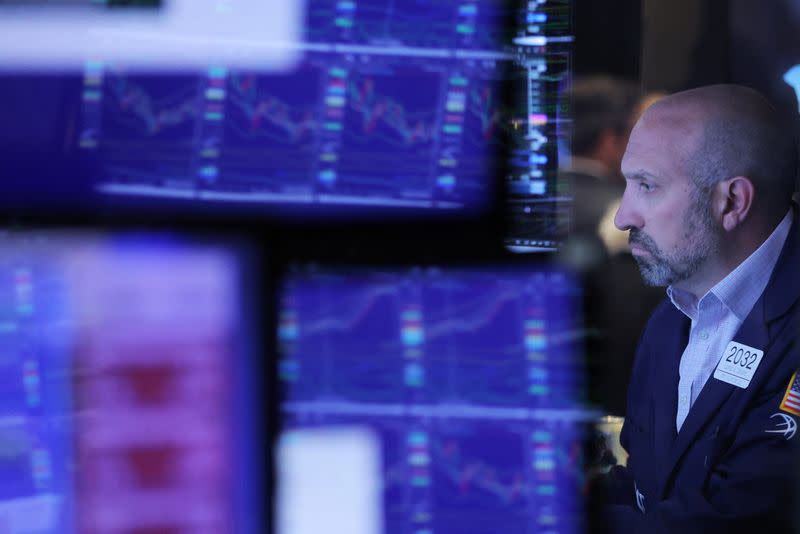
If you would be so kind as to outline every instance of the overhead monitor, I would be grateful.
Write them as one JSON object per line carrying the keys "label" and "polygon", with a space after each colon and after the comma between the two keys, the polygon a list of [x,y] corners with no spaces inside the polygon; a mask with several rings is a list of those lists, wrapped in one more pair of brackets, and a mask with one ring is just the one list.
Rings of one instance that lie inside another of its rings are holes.
{"label": "overhead monitor", "polygon": [[506,247],[513,252],[536,252],[557,250],[567,236],[571,205],[570,186],[558,173],[559,155],[570,142],[568,133],[571,114],[565,90],[571,78],[573,67],[573,48],[574,34],[572,0],[532,0],[527,2],[514,39],[514,50],[524,83],[515,85],[513,100],[521,111],[516,133],[511,140],[511,154],[507,185],[507,210],[508,228],[505,240]]}
{"label": "overhead monitor", "polygon": [[[18,70],[4,75],[0,96],[15,103],[0,111],[0,138],[9,148],[2,159],[16,161],[14,166],[0,166],[3,209],[24,215],[66,207],[75,211],[139,217],[184,215],[249,217],[259,220],[357,219],[373,221],[449,219],[487,222],[509,213],[505,244],[524,250],[554,250],[566,234],[569,193],[557,177],[558,151],[569,115],[560,94],[571,67],[571,2],[472,0],[309,0],[303,4],[296,64],[282,72],[208,56],[194,68],[142,68],[105,56],[101,47],[83,63],[75,78],[20,77]],[[159,4],[135,7],[92,6],[104,14],[156,15],[174,3],[166,0]]]}
{"label": "overhead monitor", "polygon": [[97,164],[96,189],[108,204],[125,209],[153,210],[164,204],[168,210],[247,212],[266,217],[360,216],[383,217],[414,213],[464,216],[485,214],[496,206],[508,139],[519,125],[507,89],[512,80],[525,84],[511,50],[516,10],[512,3],[478,0],[377,0],[309,0],[305,6],[299,62],[288,72],[274,73],[229,62],[209,62],[196,72],[144,73],[99,58],[85,64],[81,111],[74,143]]}

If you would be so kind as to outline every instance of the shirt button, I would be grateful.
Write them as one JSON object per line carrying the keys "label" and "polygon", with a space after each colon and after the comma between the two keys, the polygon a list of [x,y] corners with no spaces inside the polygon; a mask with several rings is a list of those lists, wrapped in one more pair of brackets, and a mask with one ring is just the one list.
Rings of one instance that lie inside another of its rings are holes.
{"label": "shirt button", "polygon": [[688,399],[687,400],[687,396],[681,396],[680,398],[680,402],[682,403],[686,403]]}
{"label": "shirt button", "polygon": [[708,333],[704,331],[705,332],[700,333],[700,338],[703,340],[707,340],[709,336],[709,334]]}

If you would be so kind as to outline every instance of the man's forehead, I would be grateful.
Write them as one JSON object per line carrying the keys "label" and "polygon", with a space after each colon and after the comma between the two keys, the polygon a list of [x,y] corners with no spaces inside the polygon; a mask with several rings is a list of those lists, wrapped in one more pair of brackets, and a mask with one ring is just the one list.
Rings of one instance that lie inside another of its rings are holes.
{"label": "man's forehead", "polygon": [[669,170],[673,174],[676,165],[681,166],[694,152],[698,144],[703,125],[700,115],[682,110],[674,110],[656,109],[647,111],[638,121],[631,134],[622,162],[622,171],[626,174],[630,171],[630,167],[669,167],[669,169],[659,169],[663,171]]}
{"label": "man's forehead", "polygon": [[684,132],[680,130],[667,128],[643,128],[630,136],[623,160],[644,158],[648,159],[665,157],[673,160],[678,159],[683,160],[691,154],[694,146],[696,137],[695,132]]}
{"label": "man's forehead", "polygon": [[701,106],[684,103],[679,104],[658,102],[646,110],[636,125],[632,133],[638,131],[651,135],[685,138],[695,138],[708,121],[708,114]]}

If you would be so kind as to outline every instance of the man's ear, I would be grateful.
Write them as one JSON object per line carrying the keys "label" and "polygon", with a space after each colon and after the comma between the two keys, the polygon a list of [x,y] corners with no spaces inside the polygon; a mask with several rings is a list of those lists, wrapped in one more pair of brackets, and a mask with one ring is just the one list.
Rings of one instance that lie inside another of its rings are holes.
{"label": "man's ear", "polygon": [[718,197],[717,205],[723,228],[727,231],[731,231],[739,226],[747,217],[752,206],[755,193],[755,189],[752,182],[749,178],[742,176],[737,176],[718,183],[716,190]]}

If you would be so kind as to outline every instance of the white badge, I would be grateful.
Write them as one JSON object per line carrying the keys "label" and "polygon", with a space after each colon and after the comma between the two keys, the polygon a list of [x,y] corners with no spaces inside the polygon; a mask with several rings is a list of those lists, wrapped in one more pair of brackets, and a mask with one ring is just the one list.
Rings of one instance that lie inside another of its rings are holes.
{"label": "white badge", "polygon": [[734,341],[731,341],[728,345],[714,372],[714,378],[741,388],[747,388],[752,378],[763,358],[763,351],[748,346]]}

